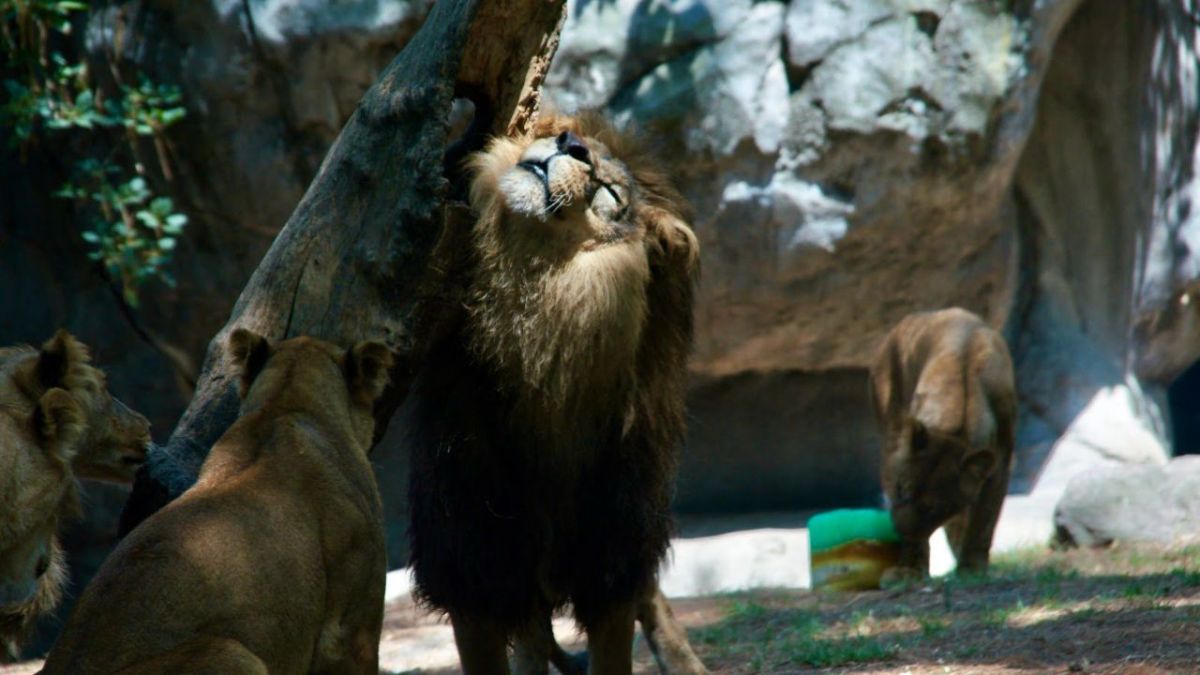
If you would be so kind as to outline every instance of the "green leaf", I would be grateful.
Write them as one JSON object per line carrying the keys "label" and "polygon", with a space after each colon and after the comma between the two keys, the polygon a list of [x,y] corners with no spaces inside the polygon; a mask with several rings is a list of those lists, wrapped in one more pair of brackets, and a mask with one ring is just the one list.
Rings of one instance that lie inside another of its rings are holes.
{"label": "green leaf", "polygon": [[99,244],[101,240],[99,233],[92,231],[88,230],[81,233],[81,236],[86,242],[94,244]]}
{"label": "green leaf", "polygon": [[161,250],[166,251],[171,251],[175,249],[176,245],[176,239],[172,237],[164,237],[158,240],[158,245]]}
{"label": "green leaf", "polygon": [[186,116],[186,108],[171,108],[162,112],[161,119],[164,126],[169,126],[182,119]]}

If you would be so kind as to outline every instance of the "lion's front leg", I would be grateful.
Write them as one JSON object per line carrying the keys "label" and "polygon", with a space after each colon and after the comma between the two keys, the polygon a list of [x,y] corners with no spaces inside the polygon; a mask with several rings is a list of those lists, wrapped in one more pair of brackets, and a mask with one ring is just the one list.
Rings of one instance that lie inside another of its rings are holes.
{"label": "lion's front leg", "polygon": [[959,545],[954,548],[957,561],[957,573],[985,574],[988,568],[991,543],[1007,491],[1008,481],[1008,468],[1006,464],[995,470],[985,483],[978,498],[968,510],[966,521],[961,533]]}
{"label": "lion's front leg", "polygon": [[632,601],[613,603],[596,617],[588,621],[585,627],[588,640],[588,650],[589,658],[588,671],[589,675],[632,675],[632,650],[634,627],[636,612],[636,603]]}
{"label": "lion's front leg", "polygon": [[637,617],[648,645],[662,673],[673,675],[708,675],[709,672],[693,651],[684,630],[675,617],[671,608],[659,587],[656,586],[651,594],[638,603]]}
{"label": "lion's front leg", "polygon": [[451,622],[461,665],[465,675],[509,675],[510,671],[507,659],[507,634],[501,625],[485,618],[457,612],[451,612]]}
{"label": "lion's front leg", "polygon": [[917,539],[905,539],[900,543],[897,565],[885,570],[881,578],[881,586],[886,589],[922,581],[928,578],[929,572],[929,547],[928,536]]}

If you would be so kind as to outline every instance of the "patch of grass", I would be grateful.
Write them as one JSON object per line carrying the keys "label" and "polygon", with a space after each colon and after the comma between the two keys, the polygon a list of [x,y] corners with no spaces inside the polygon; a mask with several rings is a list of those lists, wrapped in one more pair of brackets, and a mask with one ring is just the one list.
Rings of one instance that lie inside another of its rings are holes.
{"label": "patch of grass", "polygon": [[859,636],[825,639],[808,636],[796,636],[784,641],[780,652],[787,662],[798,664],[805,664],[817,667],[831,667],[885,660],[894,656],[897,650],[897,646],[885,644],[876,639]]}
{"label": "patch of grass", "polygon": [[1160,584],[1156,584],[1148,580],[1134,579],[1124,587],[1121,592],[1121,597],[1128,599],[1140,599],[1145,598],[1154,599],[1161,598],[1169,592],[1169,589],[1165,588]]}
{"label": "patch of grass", "polygon": [[745,663],[753,673],[789,664],[803,664],[816,667],[830,667],[884,660],[894,656],[898,648],[868,635],[859,634],[875,618],[869,613],[854,614],[846,623],[828,628],[817,613],[805,610],[771,608],[755,602],[738,600],[728,606],[725,619],[716,625],[695,631],[694,638],[698,643],[708,646],[720,657]]}
{"label": "patch of grass", "polygon": [[1018,600],[1015,604],[1006,606],[993,608],[984,612],[981,618],[982,623],[988,626],[996,628],[1005,628],[1013,617],[1017,614],[1030,608],[1022,601]]}
{"label": "patch of grass", "polygon": [[922,635],[927,638],[939,636],[947,630],[949,626],[949,621],[941,617],[927,616],[917,616],[915,618],[920,628]]}
{"label": "patch of grass", "polygon": [[1171,577],[1183,587],[1188,588],[1200,587],[1200,571],[1177,567],[1171,569],[1168,573]]}
{"label": "patch of grass", "polygon": [[1045,565],[1049,554],[1045,547],[1037,546],[1031,546],[997,554],[991,558],[990,569],[994,576],[1014,576],[1021,577],[1028,576],[1036,569]]}

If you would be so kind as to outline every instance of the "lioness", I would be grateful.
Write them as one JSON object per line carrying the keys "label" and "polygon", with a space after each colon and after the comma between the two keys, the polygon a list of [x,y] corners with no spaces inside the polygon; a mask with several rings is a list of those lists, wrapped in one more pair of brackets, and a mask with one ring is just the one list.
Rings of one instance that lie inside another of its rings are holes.
{"label": "lioness", "polygon": [[86,414],[86,426],[84,436],[72,462],[73,471],[79,477],[125,483],[130,482],[136,470],[145,460],[147,448],[150,442],[149,423],[144,416],[131,410],[107,390],[107,376],[93,364],[87,347],[65,330],[60,330],[38,350],[23,346],[0,349],[0,372],[6,378],[2,386],[27,401],[33,401],[50,388],[62,388],[78,400]]}
{"label": "lioness", "polygon": [[51,611],[58,603],[66,577],[63,557],[57,538],[59,520],[77,514],[79,506],[77,484],[69,467],[83,433],[85,414],[78,402],[62,388],[51,388],[29,407],[11,390],[0,394],[0,477],[0,648],[0,661],[16,657],[21,643],[38,616]]}
{"label": "lioness", "polygon": [[140,673],[376,673],[386,574],[381,501],[367,456],[374,426],[372,406],[386,384],[392,357],[382,343],[363,342],[346,352],[320,340],[300,337],[272,346],[262,337],[240,328],[230,335],[229,350],[241,374],[241,415],[211,449],[194,487],[133,530],[110,556],[82,596],[45,665],[45,674]]}
{"label": "lioness", "polygon": [[522,672],[544,672],[552,651],[546,634],[551,612],[569,603],[587,633],[591,673],[630,673],[635,608],[655,597],[657,570],[667,548],[677,449],[682,437],[685,363],[692,336],[692,295],[699,246],[684,218],[681,199],[638,153],[636,142],[618,134],[596,117],[546,116],[528,137],[495,139],[472,160],[471,203],[478,217],[465,244],[466,314],[436,349],[410,391],[406,424],[412,457],[410,480],[412,559],[419,598],[450,615],[462,664],[467,674],[508,672],[506,644],[515,639]]}
{"label": "lioness", "polygon": [[38,616],[54,610],[67,577],[64,559],[57,540],[58,521],[77,514],[79,500],[76,476],[128,482],[145,457],[149,426],[144,417],[129,410],[108,392],[103,372],[91,365],[87,347],[61,329],[37,350],[23,346],[0,349],[0,464],[4,469],[0,474],[0,640],[11,657]]}
{"label": "lioness", "polygon": [[884,585],[927,577],[929,562],[928,537],[943,524],[960,571],[986,572],[992,536],[1007,490],[1014,443],[1016,400],[1012,362],[1003,338],[972,313],[954,308],[939,311],[917,313],[904,318],[886,337],[871,368],[870,379],[876,416],[885,438],[881,458],[882,484],[897,531],[903,536],[899,565],[884,572]]}

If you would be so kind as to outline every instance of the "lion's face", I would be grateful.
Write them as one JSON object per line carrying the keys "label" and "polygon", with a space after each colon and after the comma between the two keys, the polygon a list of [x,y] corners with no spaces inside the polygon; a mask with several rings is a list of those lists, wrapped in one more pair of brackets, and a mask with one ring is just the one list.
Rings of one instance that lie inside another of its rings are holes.
{"label": "lion's face", "polygon": [[607,147],[597,139],[581,137],[568,129],[553,137],[537,139],[528,144],[520,156],[519,161],[502,175],[499,182],[499,192],[503,195],[509,212],[539,221],[571,221],[584,226],[598,236],[618,234],[629,228],[628,219],[631,195],[631,178],[625,165],[611,157]]}
{"label": "lion's face", "polygon": [[906,420],[904,432],[895,441],[899,446],[887,454],[882,473],[882,482],[896,529],[903,536],[914,539],[927,538],[948,519],[966,507],[979,493],[994,464],[992,453],[986,450],[973,450],[965,440],[955,435],[929,429],[912,418]]}
{"label": "lion's face", "polygon": [[79,477],[123,483],[131,482],[135,471],[145,461],[147,449],[150,443],[149,422],[144,416],[132,410],[109,392],[105,375],[99,369],[87,366],[90,376],[87,381],[86,394],[81,398],[86,401],[88,418],[86,438],[74,463],[75,470]]}
{"label": "lion's face", "polygon": [[473,160],[475,173],[471,197],[483,220],[500,226],[499,236],[536,255],[564,259],[614,243],[632,241],[645,233],[645,192],[634,173],[609,144],[621,140],[611,129],[588,118],[551,117],[528,138],[495,140]]}
{"label": "lion's face", "polygon": [[33,407],[33,401],[51,388],[59,388],[69,393],[79,404],[85,414],[84,433],[72,463],[73,470],[78,477],[125,483],[131,482],[138,467],[144,462],[150,441],[149,423],[145,417],[129,408],[109,392],[105,373],[92,365],[88,348],[65,330],[60,330],[36,351],[25,347],[7,349],[5,358],[12,375],[12,386],[23,393],[25,406]]}

